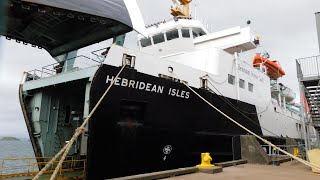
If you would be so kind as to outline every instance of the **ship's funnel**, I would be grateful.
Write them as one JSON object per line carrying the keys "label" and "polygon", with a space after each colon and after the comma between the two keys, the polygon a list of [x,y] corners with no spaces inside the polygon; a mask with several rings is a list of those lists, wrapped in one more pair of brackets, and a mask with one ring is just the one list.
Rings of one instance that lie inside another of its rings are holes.
{"label": "ship's funnel", "polygon": [[53,57],[70,52],[95,43],[135,30],[143,34],[144,28],[144,23],[140,12],[135,0],[9,0],[4,4],[6,12],[5,16],[6,22],[0,25],[0,33],[10,39],[16,39],[18,42],[29,43],[35,46],[45,48]]}

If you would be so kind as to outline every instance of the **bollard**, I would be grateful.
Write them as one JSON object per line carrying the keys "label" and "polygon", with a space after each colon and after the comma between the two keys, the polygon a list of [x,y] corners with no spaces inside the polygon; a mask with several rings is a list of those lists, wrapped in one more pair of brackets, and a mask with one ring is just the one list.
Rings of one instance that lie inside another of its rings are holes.
{"label": "bollard", "polygon": [[222,172],[222,167],[213,165],[214,164],[211,164],[212,159],[209,153],[207,152],[205,153],[201,153],[201,164],[200,164],[196,166],[200,172],[212,174]]}
{"label": "bollard", "polygon": [[200,164],[195,167],[202,168],[211,168],[215,166],[211,164],[212,159],[210,155],[210,153],[201,153],[201,164]]}

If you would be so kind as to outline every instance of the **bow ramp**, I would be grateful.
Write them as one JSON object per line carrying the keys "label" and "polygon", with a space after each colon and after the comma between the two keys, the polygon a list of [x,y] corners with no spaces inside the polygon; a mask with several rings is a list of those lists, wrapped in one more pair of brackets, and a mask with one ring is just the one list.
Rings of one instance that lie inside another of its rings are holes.
{"label": "bow ramp", "polygon": [[67,0],[9,0],[1,3],[1,11],[4,12],[4,23],[0,23],[0,35],[4,35],[9,39],[16,39],[18,42],[29,43],[33,46],[37,46],[45,49],[49,52],[51,56],[55,57],[87,46],[134,30],[142,34],[145,28],[142,16],[137,5],[135,0]]}

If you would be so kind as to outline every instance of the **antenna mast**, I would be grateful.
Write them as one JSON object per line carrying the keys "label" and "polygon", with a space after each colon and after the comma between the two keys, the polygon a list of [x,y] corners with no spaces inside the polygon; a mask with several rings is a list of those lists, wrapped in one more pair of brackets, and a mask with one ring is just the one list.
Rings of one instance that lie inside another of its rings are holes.
{"label": "antenna mast", "polygon": [[194,13],[194,19],[197,19],[197,1],[195,1],[194,6],[195,4]]}
{"label": "antenna mast", "polygon": [[171,13],[173,16],[177,16],[190,17],[190,9],[189,4],[190,4],[192,0],[178,0],[183,7],[183,10],[182,10],[177,6],[177,2],[178,1],[174,0],[173,1],[175,5],[175,6],[171,8]]}

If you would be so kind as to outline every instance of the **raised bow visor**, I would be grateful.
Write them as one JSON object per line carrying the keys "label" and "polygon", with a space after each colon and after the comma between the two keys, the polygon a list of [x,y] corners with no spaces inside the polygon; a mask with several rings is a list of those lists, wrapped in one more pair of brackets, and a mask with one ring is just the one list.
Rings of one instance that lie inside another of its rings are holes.
{"label": "raised bow visor", "polygon": [[53,57],[70,52],[95,43],[135,30],[142,34],[145,28],[141,14],[135,0],[9,0],[2,4],[1,11],[5,10],[4,19],[4,23],[0,23],[0,33],[9,39],[13,39],[46,49]]}

